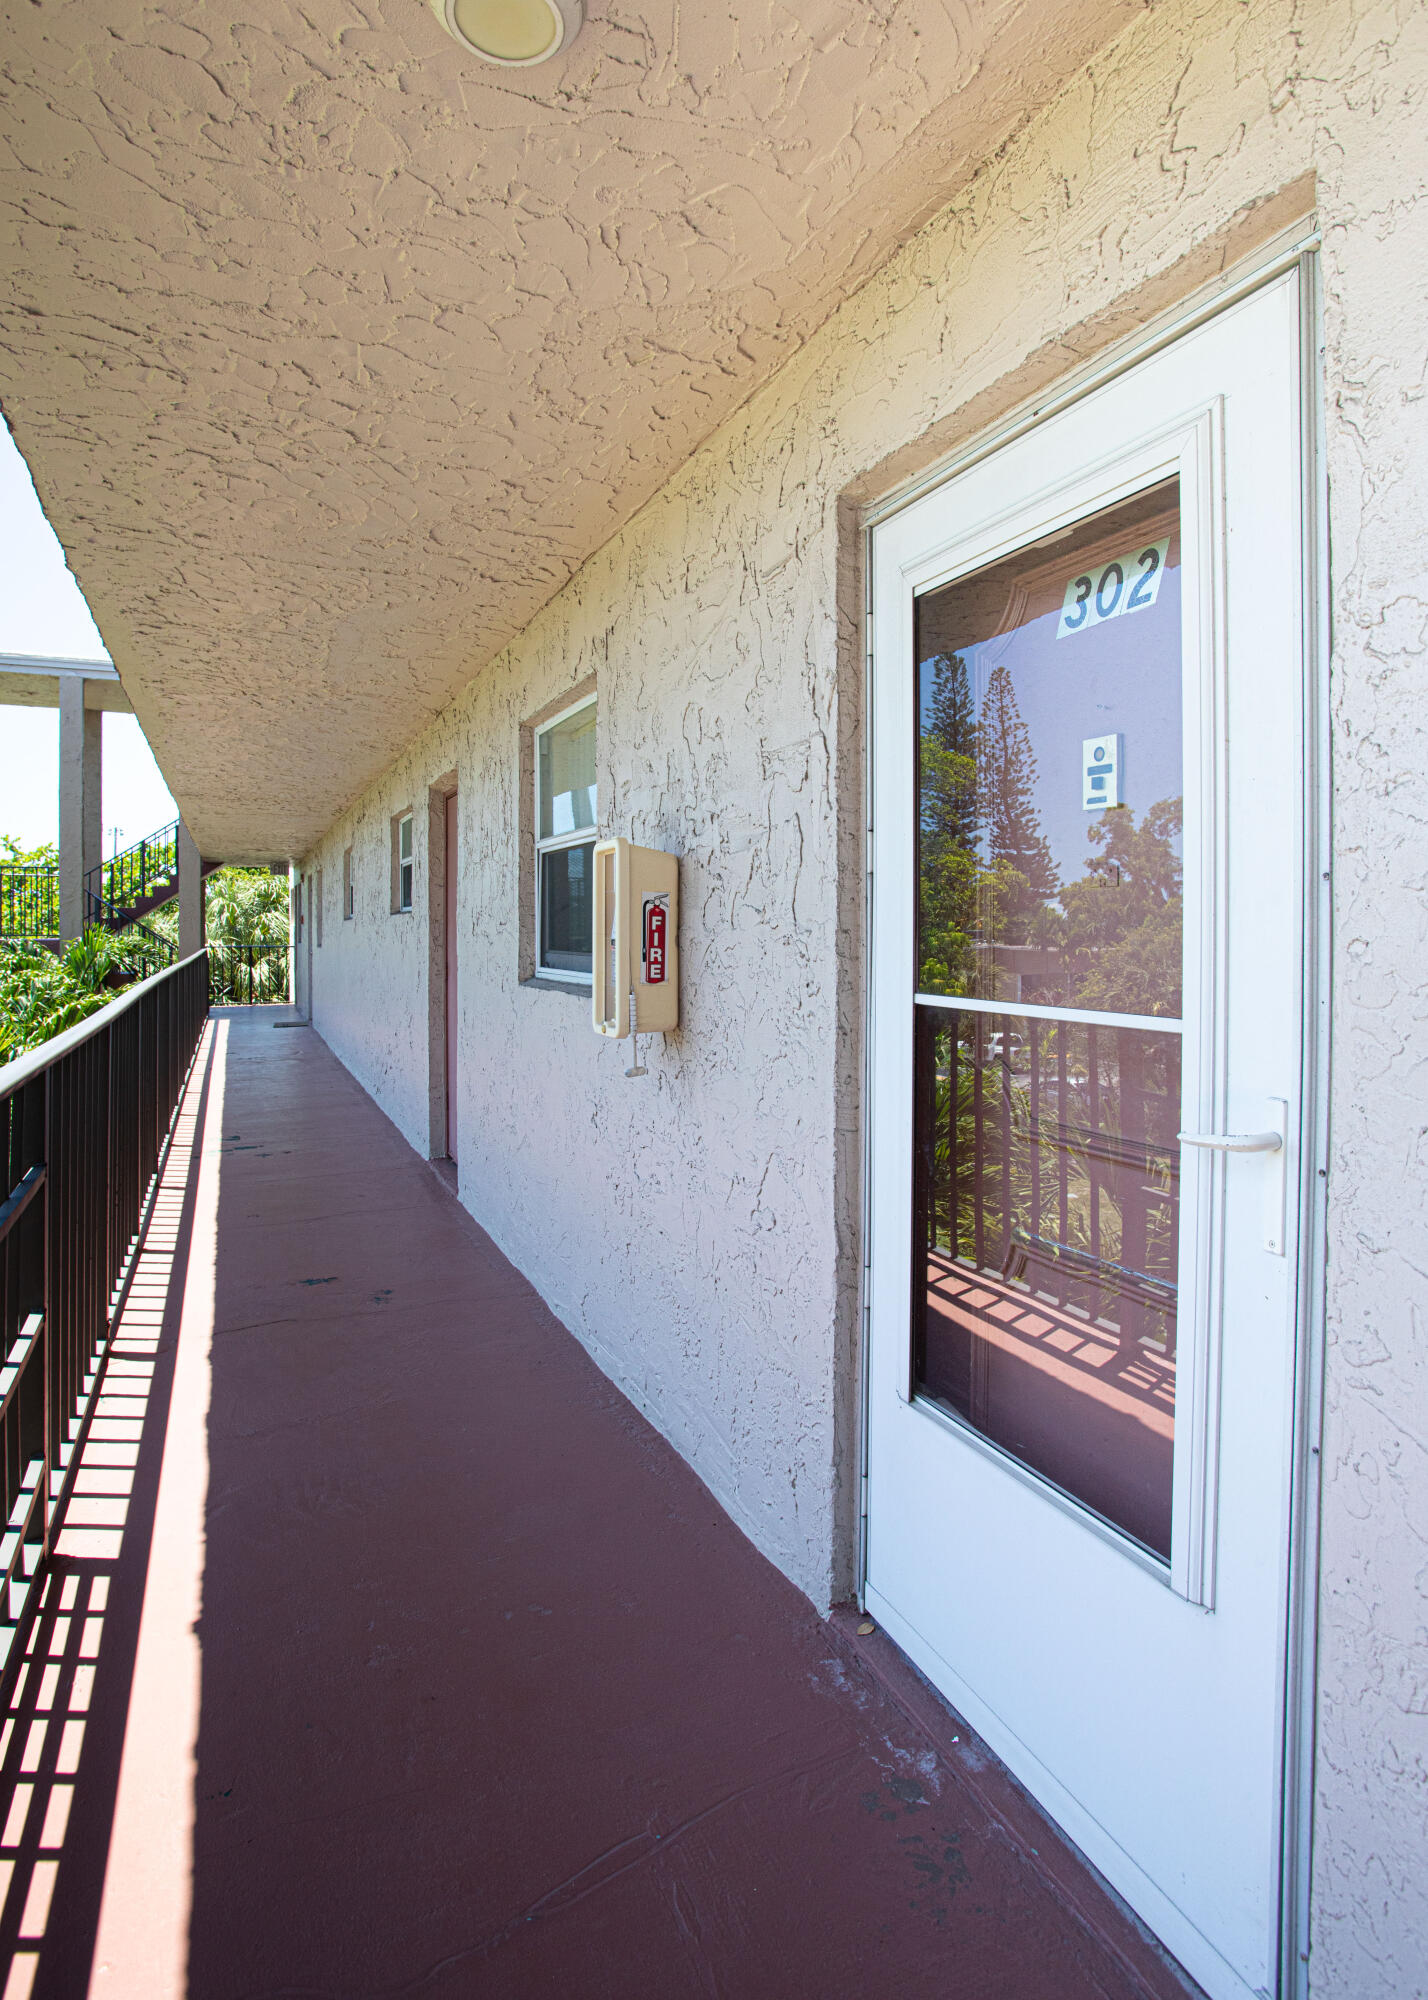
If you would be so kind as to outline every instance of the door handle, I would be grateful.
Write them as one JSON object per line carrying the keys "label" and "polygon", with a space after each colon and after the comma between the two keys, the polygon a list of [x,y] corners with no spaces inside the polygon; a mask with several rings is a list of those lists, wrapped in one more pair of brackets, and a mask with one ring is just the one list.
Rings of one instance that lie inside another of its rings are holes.
{"label": "door handle", "polygon": [[1262,1154],[1277,1155],[1265,1185],[1265,1205],[1262,1242],[1265,1250],[1276,1256],[1285,1255],[1286,1215],[1286,1145],[1288,1129],[1288,1100],[1272,1099],[1266,1102],[1276,1128],[1249,1134],[1202,1134],[1181,1132],[1176,1135],[1181,1144],[1227,1154]]}
{"label": "door handle", "polygon": [[1273,1152],[1282,1149],[1285,1140],[1280,1132],[1271,1131],[1249,1134],[1196,1134],[1182,1131],[1177,1134],[1178,1143],[1226,1153],[1244,1154]]}

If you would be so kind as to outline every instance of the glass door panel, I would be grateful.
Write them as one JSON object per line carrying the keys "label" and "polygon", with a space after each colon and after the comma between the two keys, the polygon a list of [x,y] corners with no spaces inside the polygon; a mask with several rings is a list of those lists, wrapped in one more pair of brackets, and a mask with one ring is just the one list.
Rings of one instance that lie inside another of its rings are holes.
{"label": "glass door panel", "polygon": [[913,1385],[1004,1452],[1168,1562],[1171,1551],[1178,1255],[1182,957],[1180,548],[1177,482],[1171,480],[916,600],[918,948],[916,952]]}
{"label": "glass door panel", "polygon": [[916,601],[918,709],[918,992],[1179,1019],[1181,1009],[1182,694],[1178,482],[1172,480]]}
{"label": "glass door panel", "polygon": [[913,1315],[916,1389],[954,1412],[996,1445],[1159,1555],[1170,1561],[1179,1191],[1180,1040],[1177,1033],[921,1005],[917,1017],[918,1110],[915,1215],[923,1256]]}

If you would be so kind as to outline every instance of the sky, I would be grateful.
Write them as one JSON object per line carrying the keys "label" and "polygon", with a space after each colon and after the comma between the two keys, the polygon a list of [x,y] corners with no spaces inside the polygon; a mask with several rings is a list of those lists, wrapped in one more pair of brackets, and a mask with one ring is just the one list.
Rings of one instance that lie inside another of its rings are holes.
{"label": "sky", "polygon": [[[78,658],[107,658],[106,649],[57,539],[48,524],[23,459],[4,424],[0,422],[0,653],[29,653]],[[27,847],[58,839],[58,710],[28,708],[0,705],[0,834],[11,834]],[[103,715],[102,821],[104,854],[130,846],[179,816],[135,716]]]}

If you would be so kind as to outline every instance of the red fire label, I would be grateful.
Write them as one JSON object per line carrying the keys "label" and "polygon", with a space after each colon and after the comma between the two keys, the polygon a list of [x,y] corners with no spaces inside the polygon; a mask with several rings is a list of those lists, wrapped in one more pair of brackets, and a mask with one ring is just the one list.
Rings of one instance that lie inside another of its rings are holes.
{"label": "red fire label", "polygon": [[644,979],[647,984],[664,983],[666,975],[667,900],[663,898],[651,898],[646,901],[644,911]]}

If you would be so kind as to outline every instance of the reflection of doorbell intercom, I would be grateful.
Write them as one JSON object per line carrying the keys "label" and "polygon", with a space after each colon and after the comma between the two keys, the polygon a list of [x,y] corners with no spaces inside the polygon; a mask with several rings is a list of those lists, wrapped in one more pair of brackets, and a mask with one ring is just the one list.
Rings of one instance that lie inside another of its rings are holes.
{"label": "reflection of doorbell intercom", "polygon": [[593,935],[595,943],[592,1001],[593,1026],[598,1033],[614,1038],[676,1029],[678,1022],[678,861],[673,855],[615,838],[595,845]]}
{"label": "reflection of doorbell intercom", "polygon": [[1120,806],[1121,802],[1122,751],[1120,733],[1113,733],[1083,740],[1082,764],[1083,768],[1083,810]]}

